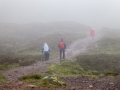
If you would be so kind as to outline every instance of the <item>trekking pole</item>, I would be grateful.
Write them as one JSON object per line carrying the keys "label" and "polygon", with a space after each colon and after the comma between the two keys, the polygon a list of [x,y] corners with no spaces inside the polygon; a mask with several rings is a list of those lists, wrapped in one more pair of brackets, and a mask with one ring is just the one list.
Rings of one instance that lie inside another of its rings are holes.
{"label": "trekking pole", "polygon": [[42,61],[45,61],[44,53],[42,51]]}
{"label": "trekking pole", "polygon": [[41,53],[41,61],[43,61],[42,58],[43,55]]}
{"label": "trekking pole", "polygon": [[40,55],[41,57],[41,61],[43,61],[43,57],[43,53],[44,52],[40,51],[42,54]]}

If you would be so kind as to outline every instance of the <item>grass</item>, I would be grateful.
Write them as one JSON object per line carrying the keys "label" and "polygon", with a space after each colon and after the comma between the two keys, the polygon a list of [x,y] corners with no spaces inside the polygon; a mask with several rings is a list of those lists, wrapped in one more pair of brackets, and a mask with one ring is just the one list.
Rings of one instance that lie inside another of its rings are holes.
{"label": "grass", "polygon": [[2,81],[5,81],[5,78],[1,73],[0,71],[0,84],[4,82]]}
{"label": "grass", "polygon": [[102,28],[100,31],[101,35],[102,35],[101,39],[96,42],[98,44],[94,44],[88,47],[88,49],[90,53],[88,54],[92,53],[93,54],[101,54],[102,53],[110,55],[119,55],[120,53],[120,37],[119,33],[120,35],[120,30],[106,28]]}
{"label": "grass", "polygon": [[33,79],[39,80],[43,77],[41,75],[37,74],[31,74],[33,75],[22,76],[24,77],[20,78],[20,80],[24,80]]}
{"label": "grass", "polygon": [[51,64],[49,68],[51,72],[54,72],[56,74],[64,77],[65,76],[74,76],[78,75],[83,76],[100,77],[107,76],[115,76],[119,75],[120,71],[119,72],[120,68],[120,60],[119,62],[120,55],[119,57],[107,55],[101,54],[99,55],[81,55],[77,57],[76,56],[77,60],[75,61],[66,61],[61,63],[57,63]]}
{"label": "grass", "polygon": [[[78,62],[80,66],[87,70],[89,70],[97,72],[96,74],[101,74],[105,76],[115,76],[120,74],[120,70],[119,72],[120,66],[120,37],[117,36],[120,34],[120,32],[117,32],[117,33],[113,30],[108,31],[110,30],[106,31],[101,39],[96,42],[97,43],[97,47],[96,44],[94,44],[88,47],[88,52],[81,54],[83,55],[79,55],[75,58],[77,59],[77,64]],[[115,33],[117,34],[114,34]]]}
{"label": "grass", "polygon": [[120,44],[120,37],[116,37],[115,35],[109,34],[112,36],[107,35],[103,35],[103,37],[95,43],[97,43],[97,47],[96,44],[94,44],[88,47],[88,52],[83,53],[80,55],[76,56],[76,61],[65,62],[53,64],[49,67],[51,71],[52,71],[57,74],[61,75],[65,76],[63,75],[70,76],[78,75],[93,76],[97,77],[110,76],[116,76],[120,74]]}
{"label": "grass", "polygon": [[39,52],[35,51],[25,51],[21,53],[18,53],[18,55],[29,55],[34,56],[41,55],[41,54],[40,50]]}
{"label": "grass", "polygon": [[11,68],[18,67],[20,65],[16,63],[9,64],[7,63],[3,63],[5,64],[0,64],[0,70],[5,70]]}
{"label": "grass", "polygon": [[[25,76],[24,76],[18,79],[24,81],[31,84],[35,85],[39,87],[47,87],[54,88],[59,87],[67,85],[66,84],[60,80],[57,76],[53,76],[52,73],[51,74],[49,73],[51,72],[44,72],[46,73],[40,74],[32,74]],[[48,74],[49,74],[50,74],[49,76]]]}
{"label": "grass", "polygon": [[[66,45],[70,44],[71,43],[75,40],[79,38],[81,38],[85,37],[85,36],[84,32],[83,34],[69,33],[65,32],[67,33],[63,33],[49,34],[50,35],[40,37],[35,40],[30,42],[28,41],[27,41],[23,43],[22,42],[17,44],[14,43],[14,41],[10,40],[12,43],[10,43],[9,44],[9,40],[5,41],[4,43],[4,39],[2,45],[0,45],[0,50],[1,48],[0,55],[0,68],[1,70],[5,68],[6,66],[6,69],[11,67],[13,64],[13,68],[15,66],[19,67],[17,66],[27,66],[32,64],[36,62],[37,61],[41,61],[41,54],[40,50],[42,47],[45,41],[46,42],[47,42],[50,47],[51,52],[50,54],[50,58],[52,59],[58,56],[59,54],[58,45],[58,43],[62,37],[66,43]],[[13,40],[14,40],[16,41],[18,40],[14,38]],[[7,65],[6,63],[7,61]]]}
{"label": "grass", "polygon": [[118,73],[119,75],[120,71],[119,73],[120,66],[118,65],[120,65],[120,61],[119,60],[120,56],[109,55],[105,54],[100,54],[96,55],[81,55],[75,58],[77,58],[77,61],[75,62],[80,63],[78,64],[86,70],[96,71],[98,74],[102,74],[107,75],[106,73]]}
{"label": "grass", "polygon": [[54,72],[58,75],[60,75],[64,76],[65,75],[66,76],[79,75],[79,74],[84,75],[85,73],[83,69],[84,68],[79,67],[81,66],[75,62],[71,61],[67,61],[65,62],[58,63],[52,64],[51,64],[49,68],[50,70],[50,71]]}

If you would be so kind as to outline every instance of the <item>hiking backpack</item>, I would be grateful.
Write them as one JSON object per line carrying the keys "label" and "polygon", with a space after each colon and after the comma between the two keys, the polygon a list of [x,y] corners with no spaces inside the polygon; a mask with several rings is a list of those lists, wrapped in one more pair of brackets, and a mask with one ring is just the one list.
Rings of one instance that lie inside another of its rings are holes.
{"label": "hiking backpack", "polygon": [[59,49],[64,49],[64,42],[60,42],[59,47],[61,48]]}

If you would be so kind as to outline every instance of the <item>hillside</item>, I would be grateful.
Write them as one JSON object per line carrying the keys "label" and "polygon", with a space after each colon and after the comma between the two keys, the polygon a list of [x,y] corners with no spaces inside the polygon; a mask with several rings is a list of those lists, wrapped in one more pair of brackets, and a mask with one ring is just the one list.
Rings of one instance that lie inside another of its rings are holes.
{"label": "hillside", "polygon": [[[35,61],[39,60],[41,54],[40,50],[45,42],[47,42],[50,47],[51,51],[51,58],[53,58],[57,56],[58,54],[58,46],[57,48],[58,43],[62,37],[64,39],[67,45],[67,46],[75,40],[85,37],[87,32],[88,32],[89,28],[88,26],[82,25],[78,23],[72,22],[51,22],[47,23],[38,23],[22,24],[6,23],[0,23],[0,61],[2,62],[0,68],[1,69],[9,68],[9,64],[16,64],[11,66],[19,66],[23,65],[23,63],[25,63],[24,65],[28,65],[34,63],[35,63]],[[19,63],[19,60],[23,61],[22,64]],[[79,30],[75,28],[78,27],[79,27]],[[68,28],[71,27],[72,27],[72,29]],[[83,29],[84,27],[84,31]]]}
{"label": "hillside", "polygon": [[[107,55],[108,53],[102,51],[98,51],[98,47],[95,47],[93,46],[98,44],[99,48],[103,48],[103,50],[105,50],[109,48],[103,47],[99,44],[106,43],[111,43],[113,46],[117,44],[111,42],[111,38],[107,39],[107,42],[106,41],[105,37],[99,37],[98,33],[97,35],[96,33],[95,41],[90,37],[78,40],[74,42],[65,50],[70,52],[65,54],[68,56],[67,60],[60,63],[58,58],[56,58],[46,62],[38,62],[32,65],[23,67],[16,68],[4,71],[3,74],[8,80],[13,81],[12,83],[8,84],[8,87],[4,87],[5,84],[1,86],[5,88],[5,90],[17,89],[16,90],[24,89],[28,90],[32,88],[33,88],[36,90],[98,90],[96,89],[103,90],[119,90],[120,88],[120,84],[119,82],[120,78],[118,72],[113,72],[116,71],[114,70],[119,71],[119,54],[113,55]],[[62,86],[57,83],[51,81],[50,83],[49,78],[44,81],[44,78],[48,76],[48,77],[52,76],[53,78],[55,77],[59,77],[62,81],[66,83],[66,86]],[[17,81],[17,82],[14,86],[14,80],[18,80],[16,79],[20,77],[22,77],[21,81]],[[35,87],[29,87],[29,85],[36,85],[39,87],[33,86]],[[75,56],[77,55],[77,57],[75,58],[71,58]],[[119,43],[120,42],[116,43],[119,44]],[[93,48],[91,47],[92,45],[93,47]],[[89,48],[90,46],[91,48],[91,49]],[[79,52],[76,51],[79,50]],[[50,66],[49,67],[49,68],[46,67]],[[113,51],[108,51],[111,52]],[[98,54],[101,53],[103,54]],[[68,60],[71,59],[73,60]],[[59,63],[54,63],[57,62]],[[105,43],[104,41],[105,39]],[[19,86],[20,84],[20,88]]]}
{"label": "hillside", "polygon": [[[50,43],[48,42],[52,40],[55,40],[51,42],[57,41],[56,42],[55,44],[58,43],[61,38],[67,39],[66,42],[68,41],[68,44],[72,42],[73,40],[78,38],[81,37],[85,36],[86,32],[88,32],[89,28],[88,26],[82,25],[78,23],[72,22],[53,22],[49,23],[38,23],[22,24],[6,23],[0,23],[0,46],[2,50],[0,51],[9,51],[8,47],[9,48],[13,50],[11,51],[14,51],[16,47],[17,50],[21,50],[29,48],[38,48],[43,46],[41,45],[45,42],[46,42]],[[4,49],[5,48],[7,49]]]}
{"label": "hillside", "polygon": [[66,31],[75,32],[73,31],[80,32],[89,30],[89,27],[81,24],[80,23],[72,22],[52,22],[48,23],[38,23],[22,24],[6,23],[0,23],[0,36],[3,37],[9,37],[7,36],[12,37],[27,37],[34,36],[33,39],[35,36],[38,37],[42,36],[46,34],[50,34],[61,31],[62,32],[64,33]]}

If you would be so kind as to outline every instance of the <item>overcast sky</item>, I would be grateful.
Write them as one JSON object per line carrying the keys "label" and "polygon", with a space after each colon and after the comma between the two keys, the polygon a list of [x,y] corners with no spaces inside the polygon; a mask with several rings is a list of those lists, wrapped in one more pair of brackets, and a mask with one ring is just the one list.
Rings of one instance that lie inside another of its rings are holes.
{"label": "overcast sky", "polygon": [[91,26],[104,26],[116,28],[120,27],[120,0],[0,0],[0,22],[20,23],[24,23],[39,22],[44,22],[63,21],[74,21],[83,24]]}

